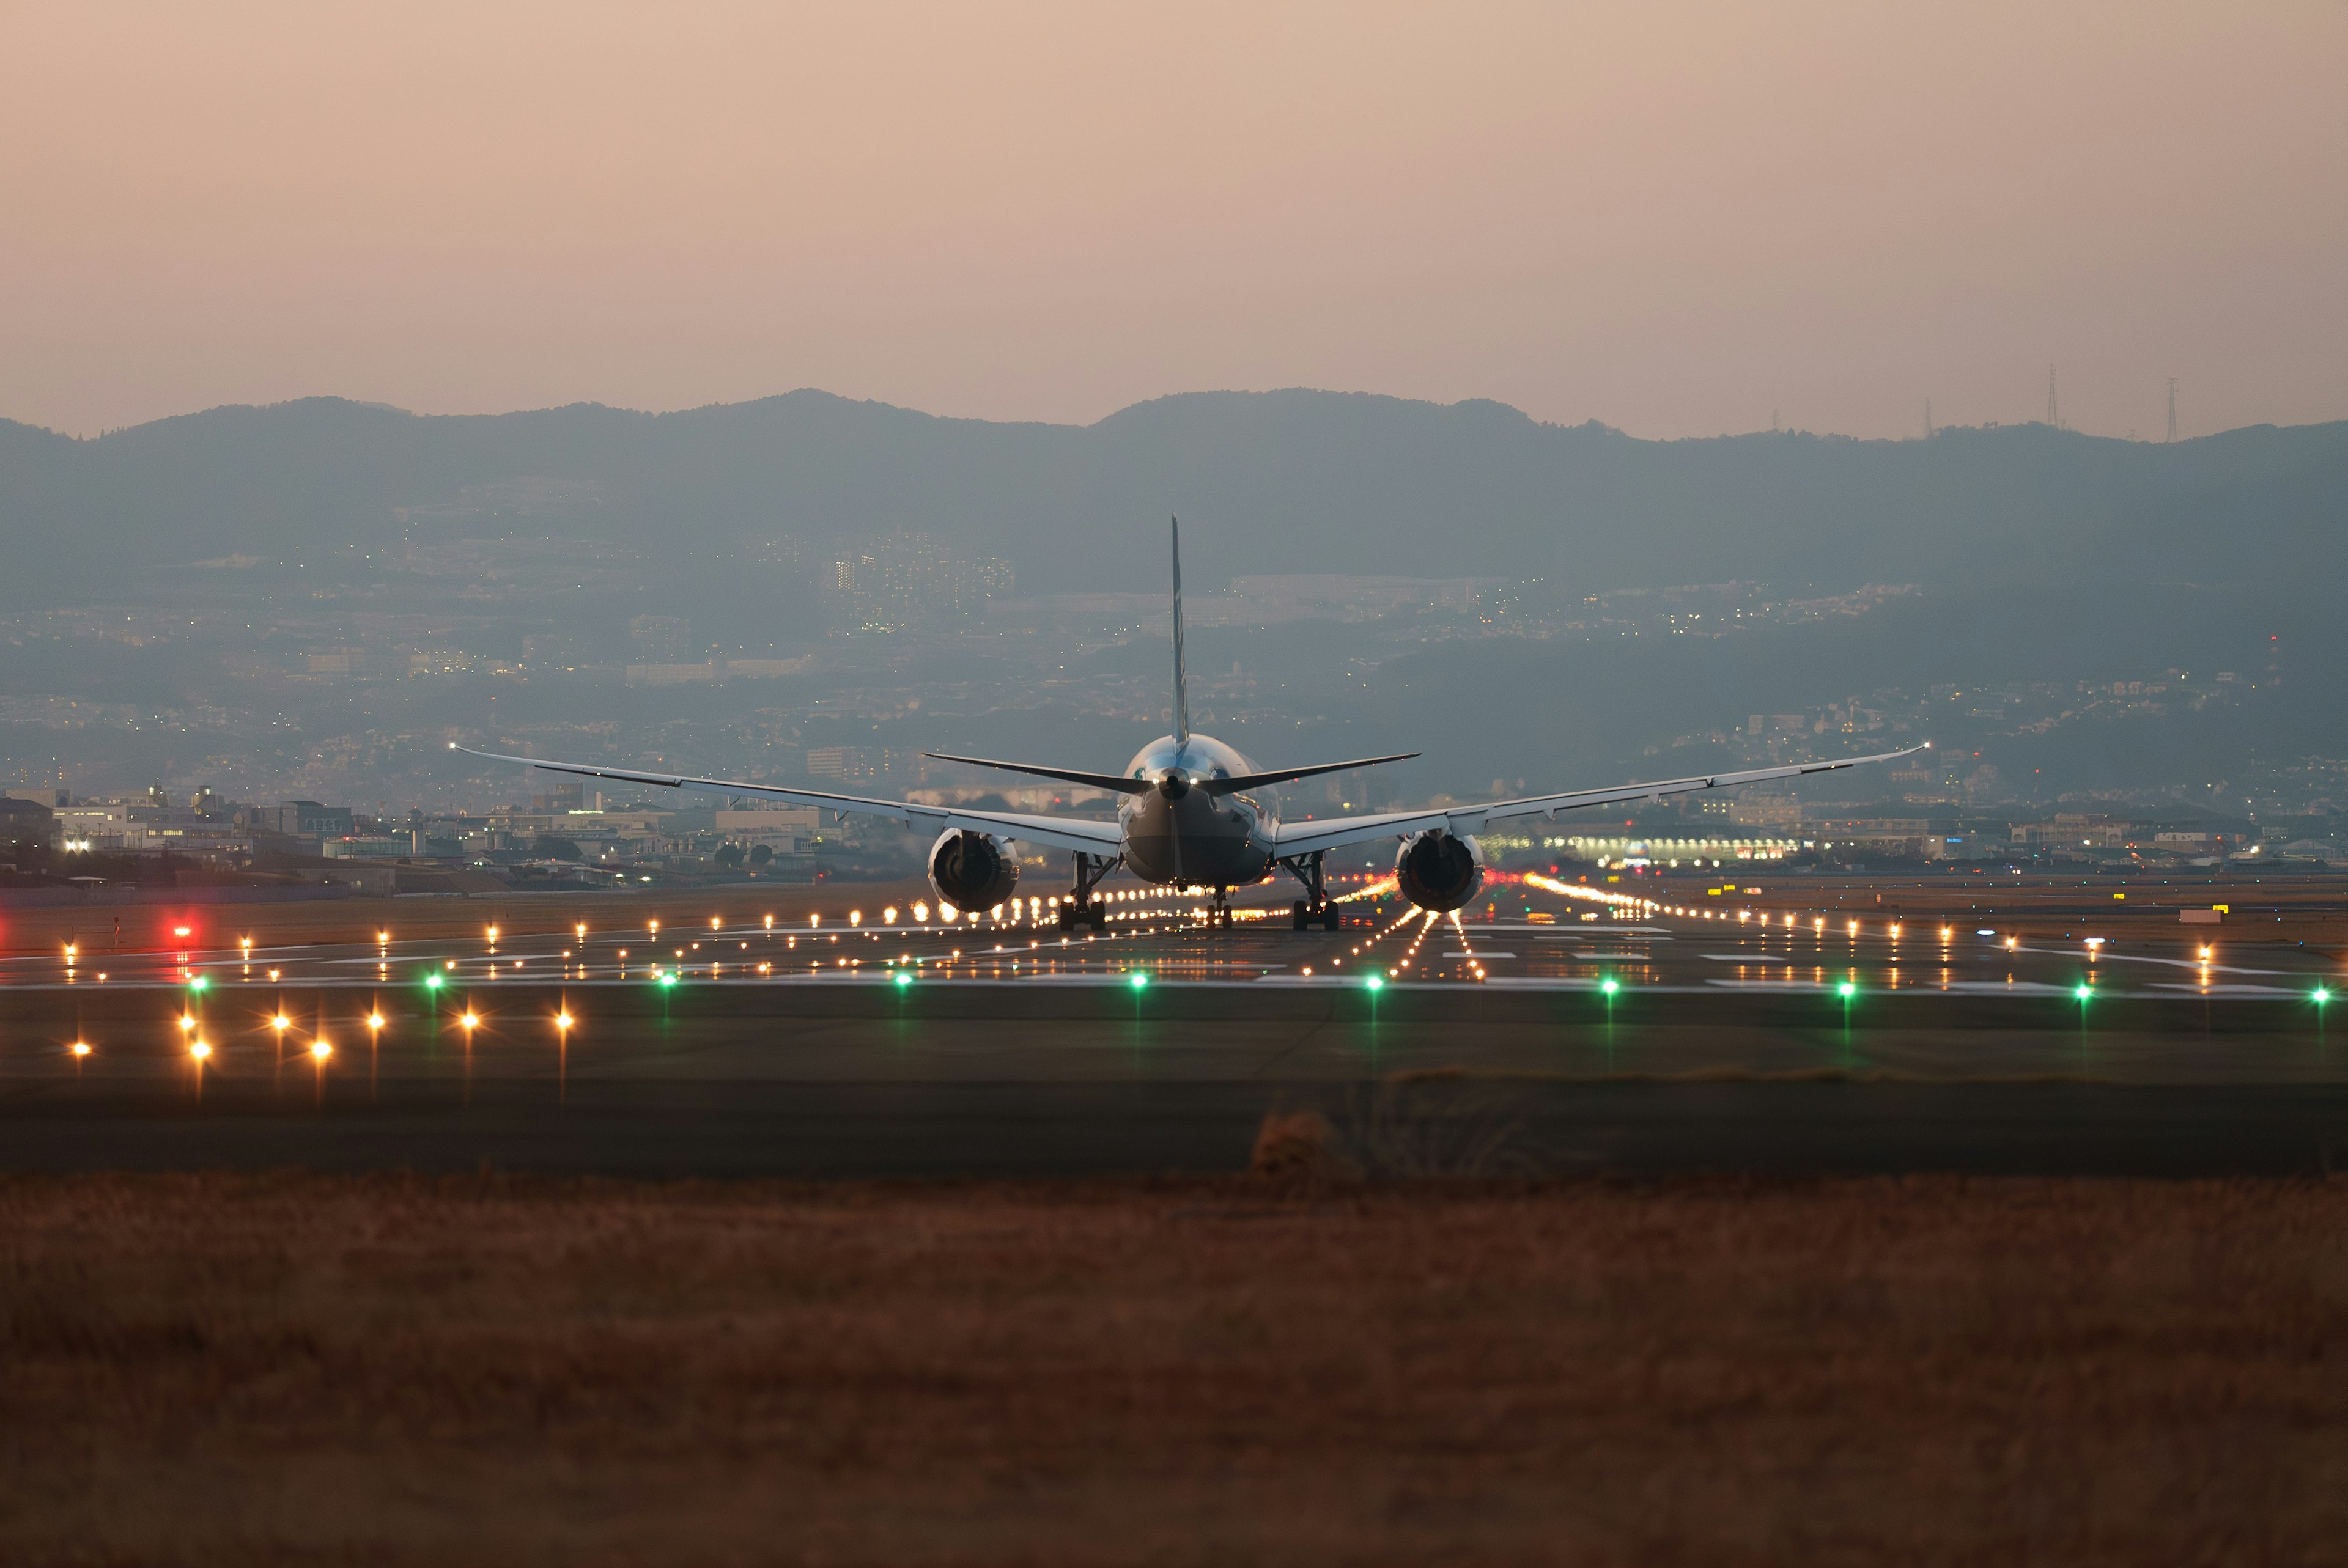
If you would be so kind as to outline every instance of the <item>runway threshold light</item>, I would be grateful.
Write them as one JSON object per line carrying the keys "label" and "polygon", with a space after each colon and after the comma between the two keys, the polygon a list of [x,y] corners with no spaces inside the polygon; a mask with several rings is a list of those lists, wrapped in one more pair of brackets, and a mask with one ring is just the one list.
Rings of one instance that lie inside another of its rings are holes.
{"label": "runway threshold light", "polygon": [[899,970],[893,978],[893,983],[901,989],[906,988],[911,985],[912,977],[910,971]]}

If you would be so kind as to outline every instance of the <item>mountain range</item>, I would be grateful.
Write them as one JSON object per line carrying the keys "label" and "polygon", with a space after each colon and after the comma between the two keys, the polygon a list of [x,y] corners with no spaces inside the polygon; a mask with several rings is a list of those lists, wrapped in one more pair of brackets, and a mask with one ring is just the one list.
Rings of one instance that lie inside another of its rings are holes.
{"label": "mountain range", "polygon": [[420,529],[577,534],[701,550],[784,534],[816,543],[907,528],[1014,561],[1021,592],[1150,590],[1163,579],[1163,518],[1184,516],[1188,572],[1204,587],[1247,572],[1538,577],[1591,591],[1738,579],[1834,593],[1871,582],[1912,583],[1944,593],[2186,583],[2230,586],[2312,605],[2348,568],[2348,424],[2251,427],[2168,445],[2097,438],[2042,425],[1944,429],[1930,439],[1873,441],[1795,432],[1651,442],[1596,424],[1550,425],[1488,400],[1447,405],[1309,390],[1169,395],[1082,426],[947,418],[804,390],[748,403],[654,415],[588,405],[489,416],[426,416],[338,398],[221,407],[80,439],[0,420],[0,528],[13,569],[0,577],[0,608],[32,608],[100,595],[111,572],[228,556],[326,553]]}

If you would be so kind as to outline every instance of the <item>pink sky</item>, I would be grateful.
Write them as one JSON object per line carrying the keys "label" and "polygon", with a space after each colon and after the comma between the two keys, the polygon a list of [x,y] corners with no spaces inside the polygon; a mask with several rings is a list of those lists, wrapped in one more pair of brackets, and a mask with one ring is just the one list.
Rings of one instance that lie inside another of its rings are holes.
{"label": "pink sky", "polygon": [[1596,417],[1647,436],[1790,426],[1883,436],[1914,431],[1928,395],[1941,424],[2038,418],[2054,362],[2068,421],[2095,433],[2160,435],[2167,378],[2178,377],[2184,431],[2348,417],[2348,10],[2340,5],[1510,6],[988,5],[685,5],[0,4],[0,415],[84,433],[214,405],[332,393],[446,413],[593,401],[664,410],[813,385],[950,415],[1084,421],[1171,391],[1307,384],[1438,399],[1493,396],[1558,422]]}

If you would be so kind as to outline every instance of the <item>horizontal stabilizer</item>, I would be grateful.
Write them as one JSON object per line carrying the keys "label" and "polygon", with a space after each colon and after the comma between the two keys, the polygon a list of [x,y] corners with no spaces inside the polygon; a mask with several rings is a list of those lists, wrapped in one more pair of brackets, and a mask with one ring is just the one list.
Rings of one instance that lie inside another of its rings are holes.
{"label": "horizontal stabilizer", "polygon": [[1147,781],[1124,776],[1019,764],[943,753],[924,753],[928,758],[1061,780],[1121,794],[1148,794],[1155,787]]}
{"label": "horizontal stabilizer", "polygon": [[1381,764],[1416,757],[1421,753],[1412,753],[1361,759],[1237,776],[1196,781],[1195,787],[1210,794],[1226,794],[1272,784],[1321,774]]}

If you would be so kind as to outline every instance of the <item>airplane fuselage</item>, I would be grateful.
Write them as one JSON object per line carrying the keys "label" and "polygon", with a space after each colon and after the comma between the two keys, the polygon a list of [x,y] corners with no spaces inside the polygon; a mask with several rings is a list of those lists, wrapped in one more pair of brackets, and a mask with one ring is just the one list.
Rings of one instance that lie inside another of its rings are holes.
{"label": "airplane fuselage", "polygon": [[1126,866],[1139,878],[1164,885],[1222,887],[1251,884],[1264,876],[1272,864],[1272,844],[1279,820],[1277,791],[1262,787],[1237,794],[1215,794],[1194,785],[1204,781],[1249,775],[1261,771],[1243,754],[1213,738],[1194,733],[1179,743],[1170,734],[1142,747],[1128,764],[1125,774],[1157,785],[1148,793],[1120,795],[1118,815]]}

